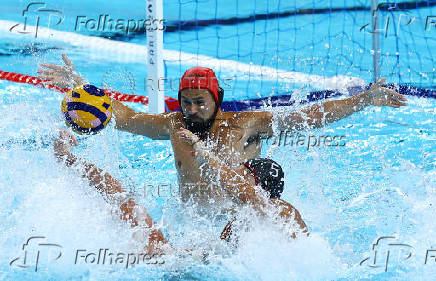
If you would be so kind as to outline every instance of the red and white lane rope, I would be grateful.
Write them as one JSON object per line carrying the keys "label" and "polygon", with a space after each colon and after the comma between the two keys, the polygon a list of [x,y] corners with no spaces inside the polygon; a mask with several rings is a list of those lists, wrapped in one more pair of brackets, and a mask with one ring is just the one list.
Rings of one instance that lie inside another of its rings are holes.
{"label": "red and white lane rope", "polygon": [[[55,90],[59,92],[64,93],[68,92],[70,89],[66,88],[62,88],[57,86],[51,85],[45,85],[41,83],[45,81],[37,77],[32,76],[18,73],[4,71],[0,70],[0,80],[5,80],[13,82],[20,83],[28,84],[44,88],[49,89]],[[103,89],[107,95],[119,101],[134,102],[139,103],[148,104],[148,97],[144,96],[137,95],[133,95],[122,93],[115,91]],[[176,99],[169,97],[165,97],[166,111],[175,111],[179,108],[178,102]]]}

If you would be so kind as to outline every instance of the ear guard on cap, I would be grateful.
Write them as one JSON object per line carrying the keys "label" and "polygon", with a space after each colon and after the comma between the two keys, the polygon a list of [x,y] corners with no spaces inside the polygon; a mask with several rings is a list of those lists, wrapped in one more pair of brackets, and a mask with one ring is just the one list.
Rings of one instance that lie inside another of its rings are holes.
{"label": "ear guard on cap", "polygon": [[218,87],[218,107],[220,107],[222,103],[224,95],[224,89],[220,87]]}

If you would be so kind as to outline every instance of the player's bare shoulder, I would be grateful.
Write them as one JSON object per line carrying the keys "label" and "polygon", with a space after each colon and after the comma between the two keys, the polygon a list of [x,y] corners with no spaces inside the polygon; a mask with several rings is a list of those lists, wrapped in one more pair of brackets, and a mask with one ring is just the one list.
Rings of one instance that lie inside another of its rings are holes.
{"label": "player's bare shoulder", "polygon": [[269,118],[270,114],[269,112],[255,111],[246,111],[244,112],[225,112],[221,115],[223,120],[226,120],[229,126],[235,127],[248,128],[252,127],[258,122],[261,120]]}

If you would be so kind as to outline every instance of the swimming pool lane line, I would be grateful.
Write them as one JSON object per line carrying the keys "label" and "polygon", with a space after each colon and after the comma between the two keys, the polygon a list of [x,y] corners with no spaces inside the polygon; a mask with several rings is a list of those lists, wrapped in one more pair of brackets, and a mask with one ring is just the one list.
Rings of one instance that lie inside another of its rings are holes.
{"label": "swimming pool lane line", "polygon": [[[46,86],[42,84],[43,80],[37,77],[32,76],[18,73],[11,72],[7,72],[0,70],[0,80],[5,80],[13,82],[20,83],[28,84],[48,89],[55,90],[59,92],[65,93],[71,90],[67,88],[62,88],[57,86],[51,85]],[[148,105],[148,96],[133,95],[122,93],[116,91],[104,89],[102,90],[109,96],[117,100],[121,101],[141,103]],[[178,106],[178,102],[173,98],[165,96],[166,111],[175,111]]]}

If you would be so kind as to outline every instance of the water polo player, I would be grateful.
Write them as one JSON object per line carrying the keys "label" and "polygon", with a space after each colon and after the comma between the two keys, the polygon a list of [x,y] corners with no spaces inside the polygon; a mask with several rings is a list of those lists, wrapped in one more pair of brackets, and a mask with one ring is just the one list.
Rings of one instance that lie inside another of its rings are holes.
{"label": "water polo player", "polygon": [[[194,157],[198,163],[202,164],[202,170],[208,170],[216,175],[220,180],[220,185],[240,202],[244,204],[249,204],[262,215],[272,217],[279,217],[283,219],[282,222],[288,226],[287,229],[291,231],[290,237],[296,238],[298,234],[308,235],[308,229],[299,212],[292,205],[280,198],[284,188],[284,174],[280,165],[271,159],[261,158],[251,159],[239,165],[236,169],[231,168],[221,161],[219,157],[207,149],[202,141],[193,133],[186,129],[182,129],[176,134],[194,149]],[[239,222],[235,218],[226,225],[221,235],[222,239],[229,241],[232,235],[232,225]]]}
{"label": "water polo player", "polygon": [[[202,139],[209,150],[217,155],[232,169],[237,169],[242,162],[259,157],[262,143],[261,136],[273,136],[273,119],[277,119],[277,130],[288,130],[309,129],[322,126],[348,116],[370,105],[399,107],[405,105],[405,98],[395,91],[382,87],[383,80],[372,85],[370,89],[359,94],[339,100],[331,100],[311,105],[299,111],[285,112],[274,118],[271,112],[254,111],[240,112],[224,112],[220,110],[223,94],[213,70],[205,67],[195,67],[186,71],[183,76],[179,88],[179,101],[181,108],[181,112],[176,112],[156,114],[137,112],[115,100],[112,101],[112,107],[118,129],[136,134],[143,135],[153,139],[162,139],[171,140],[174,153],[175,165],[178,172],[179,185],[182,201],[192,199],[205,210],[215,214],[214,207],[219,209],[231,202],[228,192],[219,185],[213,175],[202,175],[197,162],[192,157],[193,147],[174,136],[182,128],[186,128]],[[38,71],[41,78],[45,79],[47,83],[63,87],[77,87],[83,80],[74,72],[74,67],[67,57],[62,55],[67,66],[41,65],[47,69]]]}
{"label": "water polo player", "polygon": [[[184,129],[177,132],[177,136],[181,141],[190,144],[194,149],[194,153],[191,157],[202,165],[207,164],[209,169],[215,172],[222,178],[221,182],[224,189],[242,203],[250,203],[261,215],[267,215],[268,205],[278,209],[278,215],[284,219],[284,223],[293,225],[292,239],[296,237],[296,227],[302,233],[308,233],[307,228],[298,211],[291,205],[280,198],[283,188],[283,172],[280,166],[272,160],[266,159],[252,159],[247,161],[236,170],[231,169],[205,148],[204,144],[198,137],[188,130]],[[54,142],[54,155],[67,166],[75,169],[84,177],[88,179],[90,185],[93,186],[103,194],[107,200],[116,206],[120,215],[120,218],[130,223],[136,230],[134,237],[139,244],[144,244],[144,249],[149,256],[177,251],[166,239],[163,234],[154,224],[146,209],[135,202],[123,188],[121,183],[114,178],[108,173],[99,168],[95,165],[77,157],[71,151],[72,146],[78,145],[76,138],[71,134],[62,129],[59,136]],[[227,224],[221,235],[222,239],[229,240],[231,236],[233,220]],[[264,197],[255,188],[259,185],[266,191],[268,197]],[[192,250],[181,250],[185,253]]]}

